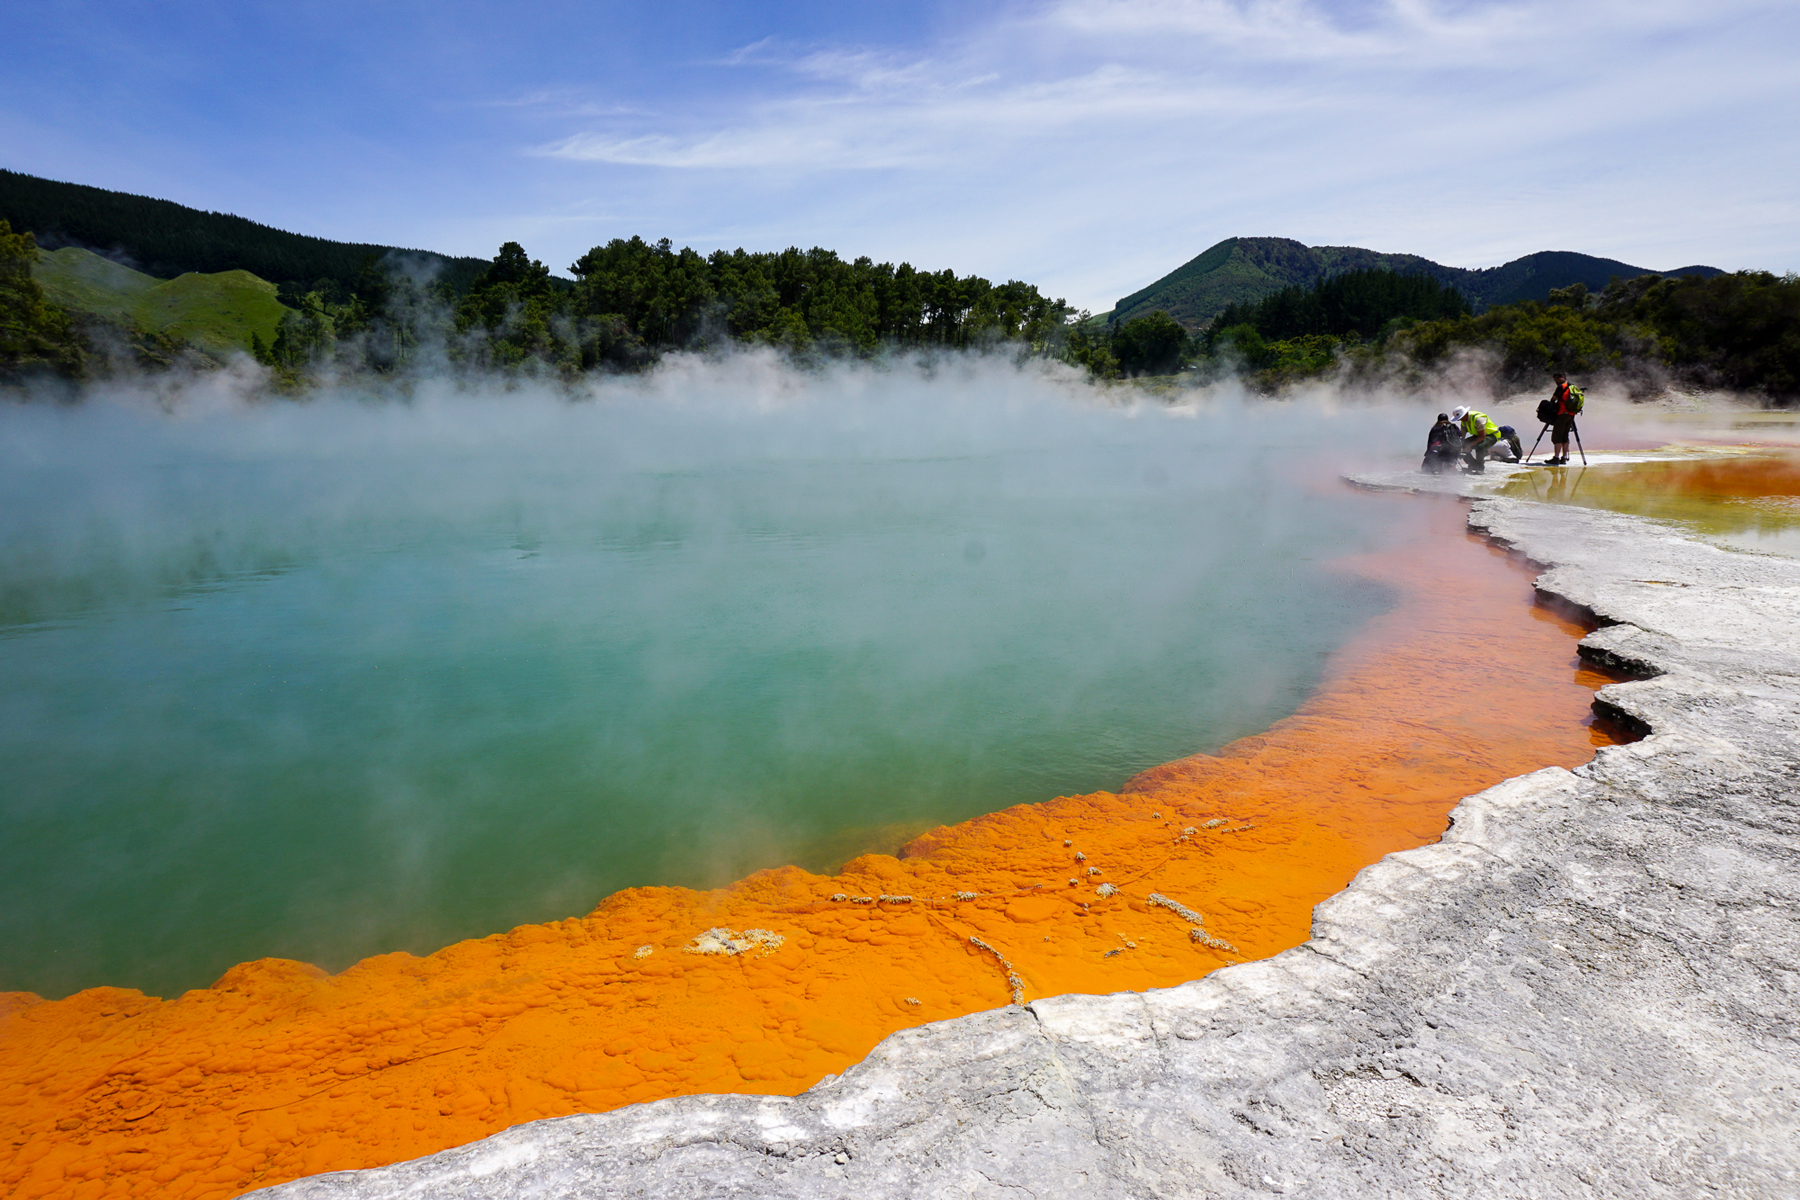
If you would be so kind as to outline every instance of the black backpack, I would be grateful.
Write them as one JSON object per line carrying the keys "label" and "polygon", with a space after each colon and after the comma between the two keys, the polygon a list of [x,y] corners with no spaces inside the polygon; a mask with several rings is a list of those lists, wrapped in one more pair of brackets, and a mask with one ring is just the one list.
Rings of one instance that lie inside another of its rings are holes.
{"label": "black backpack", "polygon": [[1544,424],[1550,424],[1554,422],[1557,416],[1557,404],[1554,398],[1546,398],[1538,402],[1536,409],[1537,419]]}

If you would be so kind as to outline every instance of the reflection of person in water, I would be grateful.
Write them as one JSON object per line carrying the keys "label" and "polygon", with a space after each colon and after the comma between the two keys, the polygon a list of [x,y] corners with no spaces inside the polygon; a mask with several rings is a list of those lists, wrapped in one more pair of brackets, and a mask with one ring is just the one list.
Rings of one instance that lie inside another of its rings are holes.
{"label": "reflection of person in water", "polygon": [[1440,473],[1453,467],[1461,450],[1462,432],[1446,413],[1438,413],[1436,422],[1429,432],[1426,450],[1420,469],[1429,473]]}
{"label": "reflection of person in water", "polygon": [[1572,475],[1565,471],[1553,471],[1543,473],[1549,477],[1549,485],[1543,498],[1551,503],[1573,503],[1578,492],[1581,480],[1585,473],[1585,466]]}

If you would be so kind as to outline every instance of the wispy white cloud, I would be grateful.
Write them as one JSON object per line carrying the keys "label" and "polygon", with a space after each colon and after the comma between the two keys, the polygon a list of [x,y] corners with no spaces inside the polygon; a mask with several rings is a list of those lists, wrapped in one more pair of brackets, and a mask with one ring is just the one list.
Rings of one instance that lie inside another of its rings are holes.
{"label": "wispy white cloud", "polygon": [[[1225,235],[1267,233],[1417,252],[1473,266],[1541,248],[1583,249],[1661,266],[1707,258],[1706,228],[1733,228],[1740,244],[1792,241],[1800,215],[1774,201],[1800,138],[1780,114],[1800,110],[1800,86],[1792,69],[1800,17],[1765,0],[1511,1],[1396,0],[1334,5],[1293,0],[1055,0],[911,51],[866,46],[798,47],[768,38],[735,51],[735,63],[758,66],[754,81],[653,117],[605,116],[531,147],[534,154],[613,170],[673,172],[656,195],[675,198],[697,227],[788,228],[804,217],[820,237],[855,220],[893,240],[933,244],[940,262],[972,253],[984,271],[1037,278],[1073,244],[1088,248],[1084,264],[1049,282],[1100,307]],[[1702,157],[1734,177],[1729,190],[1682,169]],[[721,191],[695,174],[727,172],[741,184]],[[1709,256],[1737,266],[1722,247]]]}
{"label": "wispy white cloud", "polygon": [[563,87],[554,89],[536,89],[513,95],[487,100],[485,104],[489,108],[523,110],[540,117],[555,119],[604,119],[621,118],[654,119],[659,115],[654,109],[638,104],[599,101],[577,88]]}
{"label": "wispy white cloud", "polygon": [[777,39],[770,35],[736,48],[725,55],[719,60],[721,65],[734,66],[758,63],[764,61],[777,43]]}
{"label": "wispy white cloud", "polygon": [[[769,38],[733,53],[734,62],[755,51],[758,63],[783,67],[795,81],[792,93],[734,95],[730,120],[710,125],[705,110],[670,116],[661,129],[618,123],[580,131],[536,148],[542,154],[598,162],[680,168],[820,169],[907,166],[938,168],[964,148],[1013,137],[1029,143],[1113,121],[1243,120],[1296,110],[1386,111],[1403,122],[1435,106],[1441,114],[1460,96],[1498,93],[1529,109],[1532,88],[1550,96],[1584,92],[1596,78],[1613,87],[1632,73],[1617,69],[1620,43],[1642,42],[1704,25],[1723,10],[1672,1],[1627,7],[1611,3],[1447,5],[1405,0],[1372,5],[1350,18],[1302,0],[1085,0],[1009,19],[935,54],[907,59],[863,48],[785,53]],[[1110,136],[1129,140],[1144,130],[1115,129]],[[1739,4],[1738,17],[1768,6]],[[1663,86],[1672,97],[1695,89]]]}
{"label": "wispy white cloud", "polygon": [[1382,61],[1427,55],[1435,65],[1507,62],[1553,54],[1571,38],[1703,25],[1773,7],[1765,0],[1699,3],[1694,0],[1646,0],[1642,3],[1596,0],[1555,3],[1544,0],[1504,0],[1492,3],[1444,3],[1431,0],[1375,0],[1371,3],[1334,5],[1298,0],[1059,0],[1024,23],[1063,30],[1109,45],[1128,43],[1151,49],[1201,42],[1267,61]]}
{"label": "wispy white cloud", "polygon": [[[0,145],[12,167],[232,211],[325,236],[484,254],[508,239],[559,265],[614,235],[666,236],[701,247],[808,245],[1035,281],[1079,303],[1103,307],[1225,236],[1255,233],[1407,251],[1473,267],[1543,248],[1582,249],[1653,267],[1691,263],[1800,269],[1800,215],[1792,164],[1800,159],[1800,8],[1790,0],[914,0],[875,6],[705,5],[595,6],[563,0],[507,9],[453,4],[430,23],[350,0],[294,6],[254,0],[217,13],[74,0],[79,22],[57,6],[21,6],[14,26],[33,51],[0,76]],[[232,99],[260,89],[309,100],[250,112]]]}
{"label": "wispy white cloud", "polygon": [[584,131],[537,149],[536,153],[551,157],[608,164],[686,169],[813,170],[858,170],[931,166],[930,158],[918,150],[891,145],[852,144],[851,140],[821,130],[783,122],[742,129],[724,129],[691,138],[656,134],[622,138]]}
{"label": "wispy white cloud", "polygon": [[[533,153],[594,162],[676,168],[827,171],[906,167],[937,170],[967,155],[973,142],[1011,145],[1056,140],[1082,128],[1096,133],[1108,123],[1177,120],[1227,113],[1243,116],[1316,107],[1312,95],[1258,85],[1182,77],[1157,69],[1109,62],[1051,80],[1011,79],[993,71],[973,76],[929,62],[852,74],[841,61],[832,73],[847,83],[842,90],[811,91],[756,103],[733,124],[682,134],[585,130],[534,148]],[[812,70],[810,56],[798,68]]]}

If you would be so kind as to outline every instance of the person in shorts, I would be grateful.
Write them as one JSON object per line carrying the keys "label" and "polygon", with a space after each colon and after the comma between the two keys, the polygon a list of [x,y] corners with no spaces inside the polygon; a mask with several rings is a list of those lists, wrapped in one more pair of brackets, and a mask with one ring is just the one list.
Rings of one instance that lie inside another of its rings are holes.
{"label": "person in shorts", "polygon": [[1550,465],[1563,465],[1569,461],[1569,441],[1579,407],[1574,400],[1566,374],[1559,371],[1553,375],[1555,387],[1550,398],[1552,410],[1549,422],[1554,455],[1546,461]]}

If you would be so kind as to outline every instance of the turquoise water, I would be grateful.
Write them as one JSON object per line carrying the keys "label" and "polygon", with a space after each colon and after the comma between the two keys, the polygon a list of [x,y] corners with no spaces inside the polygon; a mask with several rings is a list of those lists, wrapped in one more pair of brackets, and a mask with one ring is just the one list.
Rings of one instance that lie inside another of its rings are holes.
{"label": "turquoise water", "polygon": [[1060,794],[1115,787],[1137,770],[1259,730],[1304,699],[1329,653],[1388,601],[1382,590],[1325,566],[1334,556],[1408,536],[1403,506],[1323,484],[1336,464],[1298,463],[1320,439],[1386,438],[1383,421],[1292,408],[1182,412],[1104,407],[1029,377],[810,377],[758,389],[722,377],[609,392],[578,403],[520,392],[372,404],[349,399],[170,412],[115,403],[0,412],[0,987],[57,995],[104,982],[165,994],[208,983],[235,961],[276,954],[339,969],[368,953],[413,950],[585,911],[610,892],[634,884],[715,885],[784,862],[826,870],[863,849],[891,850],[922,828]]}

